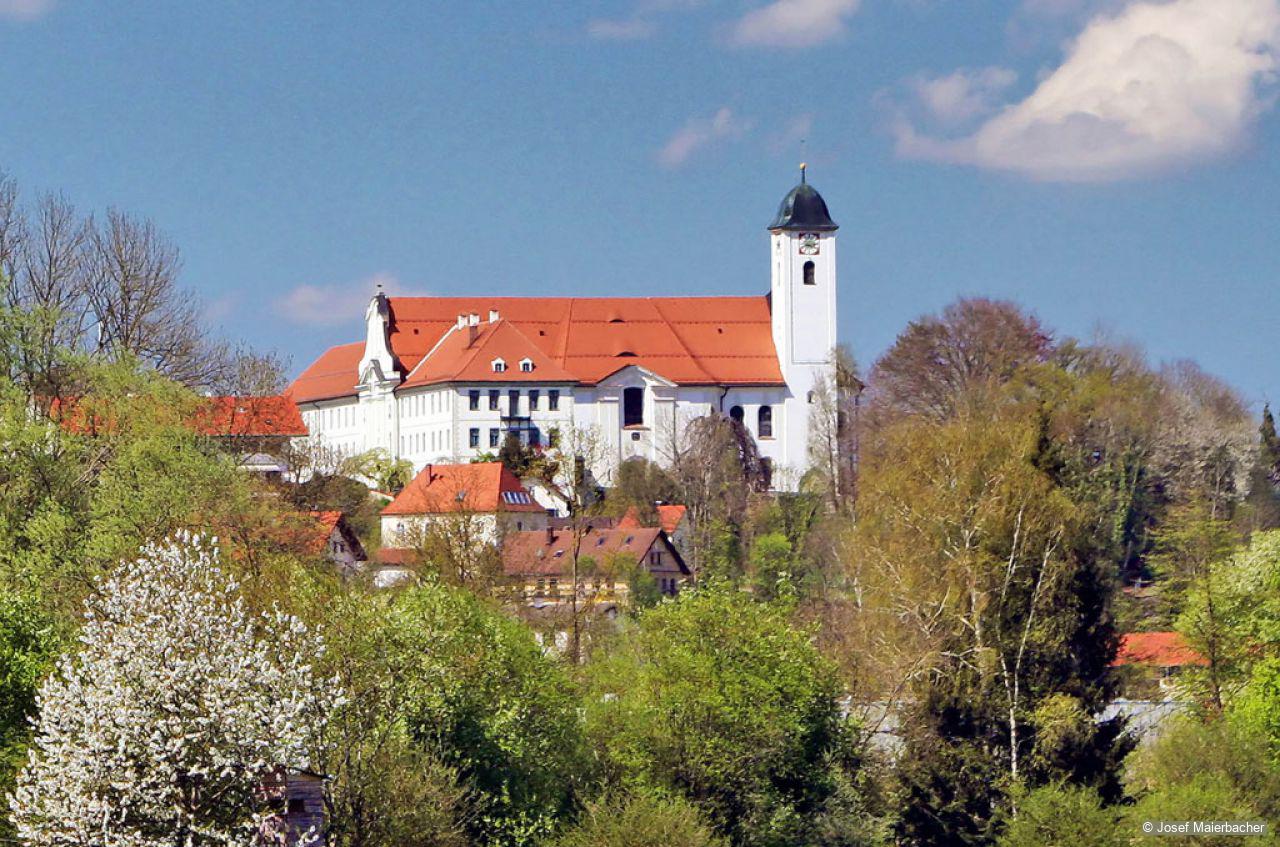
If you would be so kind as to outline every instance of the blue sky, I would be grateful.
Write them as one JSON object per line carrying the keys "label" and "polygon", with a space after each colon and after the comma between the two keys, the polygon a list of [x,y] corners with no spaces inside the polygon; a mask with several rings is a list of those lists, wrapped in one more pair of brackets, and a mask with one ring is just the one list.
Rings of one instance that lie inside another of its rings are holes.
{"label": "blue sky", "polygon": [[1280,158],[1273,78],[1280,49],[1280,0],[627,0],[600,3],[228,2],[212,4],[0,0],[0,166],[27,191],[59,190],[87,211],[113,205],[153,219],[183,250],[186,283],[203,297],[209,318],[231,336],[287,354],[298,370],[328,344],[358,338],[361,304],[377,279],[398,292],[450,294],[763,294],[768,285],[766,225],[804,158],[840,225],[840,335],[868,365],[910,319],[966,294],[1013,298],[1061,333],[1087,337],[1099,329],[1143,344],[1155,359],[1190,357],[1234,383],[1255,403],[1280,400],[1275,342],[1280,323]]}

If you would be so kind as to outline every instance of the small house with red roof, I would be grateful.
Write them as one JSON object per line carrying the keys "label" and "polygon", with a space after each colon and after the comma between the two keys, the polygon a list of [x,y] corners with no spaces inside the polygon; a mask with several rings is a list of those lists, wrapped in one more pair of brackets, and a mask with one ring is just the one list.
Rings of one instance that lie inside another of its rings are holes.
{"label": "small house with red roof", "polygon": [[[688,550],[687,546],[690,529],[690,523],[687,517],[687,507],[680,504],[657,503],[655,507],[657,518],[657,524],[666,534],[683,556],[687,556]],[[616,525],[619,528],[640,528],[642,524],[639,510],[635,507],[630,507],[618,521]]]}
{"label": "small house with red roof", "polygon": [[580,597],[624,605],[628,602],[634,576],[642,571],[651,576],[660,594],[675,596],[691,574],[682,556],[662,529],[605,527],[588,524],[577,532],[569,527],[511,533],[504,540],[502,551],[504,576],[522,600],[534,606],[556,605],[572,598],[575,550],[578,564],[578,591]]}
{"label": "small house with red roof", "polygon": [[367,559],[363,545],[341,511],[330,510],[326,511],[312,511],[307,514],[314,522],[314,532],[309,534],[304,543],[305,551],[310,554],[324,556],[344,574],[351,575],[362,569]]}
{"label": "small house with red roof", "polygon": [[454,297],[390,297],[379,291],[365,309],[365,340],[330,348],[303,370],[289,389],[313,435],[327,446],[352,454],[378,448],[416,468],[469,461],[496,452],[509,436],[535,447],[546,446],[568,427],[594,432],[605,450],[591,474],[607,485],[620,462],[638,456],[665,464],[690,421],[710,415],[729,416],[743,425],[772,469],[781,487],[797,483],[807,464],[811,413],[822,385],[833,383],[837,304],[836,227],[822,198],[801,174],[801,181],[784,198],[768,228],[768,248],[752,296],[502,297],[477,294]]}
{"label": "small house with red roof", "polygon": [[1208,660],[1188,644],[1183,636],[1175,631],[1124,633],[1111,666],[1127,670],[1127,677],[1137,677],[1156,682],[1161,690],[1167,690],[1175,684],[1178,675],[1189,667],[1204,667],[1208,665]]}
{"label": "small house with red roof", "polygon": [[465,521],[470,537],[496,544],[506,533],[545,529],[549,517],[545,509],[537,504],[518,478],[499,461],[467,464],[427,464],[381,513],[382,543],[384,548],[416,548],[425,533],[435,525],[457,526]]}

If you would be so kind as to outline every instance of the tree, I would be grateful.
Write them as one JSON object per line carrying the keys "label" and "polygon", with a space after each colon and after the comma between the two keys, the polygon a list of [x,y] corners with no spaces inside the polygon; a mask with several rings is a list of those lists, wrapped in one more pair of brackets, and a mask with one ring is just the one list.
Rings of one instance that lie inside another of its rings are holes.
{"label": "tree", "polygon": [[392,458],[386,451],[379,447],[345,459],[338,470],[342,476],[363,478],[380,491],[397,495],[412,479],[412,464],[408,460]]}
{"label": "tree", "polygon": [[808,470],[802,485],[803,489],[823,493],[833,510],[850,511],[856,496],[856,485],[861,397],[864,385],[859,378],[855,361],[846,348],[838,347],[832,353],[832,377],[821,376],[814,385],[808,437]]}
{"label": "tree", "polygon": [[1018,802],[1018,815],[1010,820],[997,842],[998,847],[1044,847],[1048,845],[1070,845],[1074,847],[1122,847],[1130,843],[1130,829],[1114,806],[1104,806],[1096,792],[1089,789],[1057,784],[1050,784],[1030,792]]}
{"label": "tree", "polygon": [[88,603],[78,653],[65,657],[39,693],[39,716],[32,752],[10,803],[19,836],[28,844],[186,845],[253,844],[271,810],[262,794],[263,784],[281,768],[306,767],[314,733],[342,697],[332,686],[316,679],[310,668],[324,647],[298,619],[281,614],[254,617],[237,594],[237,586],[221,572],[216,551],[198,536],[180,535],[170,542],[146,547],[138,560],[121,565]]}
{"label": "tree", "polygon": [[538,461],[531,474],[568,513],[560,531],[570,533],[571,543],[560,574],[568,580],[569,597],[567,604],[558,603],[552,609],[552,621],[556,628],[565,627],[568,634],[568,657],[575,666],[582,661],[584,636],[600,598],[599,593],[586,591],[586,580],[594,575],[597,562],[583,553],[584,541],[594,519],[602,515],[605,508],[604,491],[593,475],[593,470],[602,468],[608,457],[608,451],[599,431],[593,427],[572,426],[560,431],[555,448]]}
{"label": "tree", "polygon": [[1268,403],[1264,407],[1262,421],[1260,427],[1260,458],[1261,464],[1272,484],[1280,487],[1280,438],[1277,434],[1275,421]]}
{"label": "tree", "polygon": [[609,797],[587,804],[578,822],[552,842],[552,847],[722,847],[726,843],[711,831],[692,804],[678,795],[646,792],[618,797]]}
{"label": "tree", "polygon": [[21,316],[16,357],[10,357],[11,371],[24,389],[51,397],[65,395],[72,384],[67,354],[87,354],[100,360],[117,361],[124,357],[135,358],[164,375],[194,387],[212,388],[237,366],[229,347],[212,339],[201,322],[200,302],[177,285],[181,264],[177,250],[152,223],[111,209],[101,221],[81,216],[67,199],[53,195],[38,198],[31,210],[20,206],[16,184],[0,175],[0,279],[4,284],[4,304],[10,312]]}
{"label": "tree", "polygon": [[1242,644],[1233,634],[1231,622],[1237,605],[1226,584],[1227,563],[1235,543],[1234,533],[1226,520],[1212,518],[1213,507],[1207,501],[1179,507],[1157,534],[1156,552],[1151,561],[1169,592],[1174,608],[1182,609],[1176,624],[1188,641],[1208,662],[1200,693],[1215,713],[1223,710],[1229,689],[1239,678]]}
{"label": "tree", "polygon": [[[604,758],[606,783],[632,789],[676,792],[695,804],[715,830],[736,845],[798,845],[818,843],[819,819],[835,820],[834,807],[850,797],[838,788],[857,773],[858,763],[838,700],[841,692],[831,666],[814,648],[810,633],[791,628],[786,607],[754,601],[743,593],[721,587],[697,589],[645,612],[610,654],[596,658],[588,667],[588,696],[585,707],[589,738]],[[853,833],[846,842],[860,843]]]}
{"label": "tree", "polygon": [[737,576],[741,563],[740,541],[752,495],[768,489],[768,469],[759,455],[754,440],[741,423],[723,415],[713,414],[687,422],[681,437],[672,441],[671,467],[678,487],[680,501],[686,505],[691,528],[687,561],[695,584],[708,575]]}
{"label": "tree", "polygon": [[1045,359],[1053,348],[1050,335],[1037,319],[1010,302],[973,298],[959,300],[945,308],[940,316],[930,315],[911,322],[874,366],[870,374],[871,406],[877,416],[919,415],[934,420],[948,419],[982,391],[1009,382],[1023,366]]}
{"label": "tree", "polygon": [[634,507],[643,526],[657,526],[658,516],[656,504],[677,502],[679,498],[679,489],[676,481],[666,469],[656,463],[642,457],[632,457],[619,464],[608,498],[608,509],[619,516]]}
{"label": "tree", "polygon": [[414,743],[456,773],[459,782],[468,792],[473,813],[465,822],[467,833],[479,843],[502,845],[531,844],[551,832],[573,807],[591,771],[582,744],[576,695],[562,669],[541,648],[529,630],[469,593],[429,580],[391,596],[375,640],[407,696],[402,708],[404,726]]}
{"label": "tree", "polygon": [[[8,590],[0,590],[0,795],[8,796],[23,762],[30,735],[30,722],[36,711],[36,693],[41,682],[54,665],[60,638],[55,621],[31,599]],[[0,838],[12,838],[8,819],[0,816]]]}
{"label": "tree", "polygon": [[415,695],[415,669],[422,658],[410,649],[398,649],[401,636],[389,611],[399,599],[388,593],[366,593],[358,590],[325,595],[320,611],[322,629],[329,646],[321,665],[325,674],[335,677],[348,697],[328,721],[316,759],[316,766],[325,774],[329,816],[327,842],[335,847],[462,847],[467,844],[464,826],[471,814],[466,788],[459,783],[458,775],[435,754],[415,741],[408,724]]}
{"label": "tree", "polygon": [[[1173,719],[1150,745],[1143,745],[1129,758],[1126,788],[1134,803],[1127,817],[1130,822],[1128,832],[1136,834],[1140,823],[1147,820],[1273,820],[1280,811],[1280,772],[1263,738],[1245,722],[1233,720],[1200,721],[1189,716]],[[1157,844],[1169,840],[1153,836],[1143,843]],[[1208,840],[1200,843],[1222,843]]]}
{"label": "tree", "polygon": [[863,468],[858,524],[853,537],[848,593],[856,599],[850,611],[870,672],[859,694],[870,699],[908,700],[903,716],[904,750],[899,766],[904,808],[900,834],[913,845],[991,838],[998,826],[997,812],[1017,784],[1035,786],[1057,780],[1095,787],[1110,801],[1118,795],[1119,723],[1094,720],[1112,694],[1109,666],[1116,642],[1109,614],[1110,577],[1082,546],[1078,510],[1038,465],[1041,443],[1038,420],[1013,406],[1001,404],[984,413],[963,412],[943,423],[908,417],[885,429]]}

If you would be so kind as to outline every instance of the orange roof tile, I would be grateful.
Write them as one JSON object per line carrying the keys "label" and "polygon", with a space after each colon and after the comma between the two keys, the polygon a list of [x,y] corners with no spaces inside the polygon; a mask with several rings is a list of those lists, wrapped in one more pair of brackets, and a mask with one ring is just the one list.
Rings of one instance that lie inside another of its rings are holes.
{"label": "orange roof tile", "polygon": [[[456,324],[458,315],[477,315],[484,329],[491,310],[499,312],[499,324],[510,324],[529,345],[578,383],[595,384],[628,365],[639,365],[679,385],[784,385],[772,336],[772,320],[767,296],[633,298],[389,297],[391,350],[407,373],[414,370]],[[331,348],[296,379],[293,388],[299,402],[353,395],[361,344]],[[437,363],[431,362],[413,384],[452,379],[509,381],[525,379],[514,372],[468,371],[466,376],[448,377],[463,370],[459,351],[452,351]],[[525,344],[504,333],[500,346]]]}
{"label": "orange roof tile", "polygon": [[516,476],[499,462],[445,465],[427,465],[382,512],[383,515],[423,515],[466,512],[486,514],[500,511],[521,512],[540,512],[545,511],[532,498]]}
{"label": "orange roof tile", "polygon": [[[576,382],[574,377],[558,365],[509,321],[500,320],[490,323],[485,323],[473,328],[451,328],[440,343],[420,363],[400,387],[407,387],[461,381],[474,382],[500,378],[504,382],[535,382],[539,383]],[[493,361],[501,358],[507,366],[504,373],[493,372]],[[525,358],[531,362],[532,371],[521,371],[520,364]]]}
{"label": "orange roof tile", "polygon": [[310,402],[354,395],[359,377],[357,369],[364,350],[363,341],[330,348],[318,358],[294,380],[286,393],[297,403]]}
{"label": "orange roof tile", "polygon": [[[673,504],[663,504],[656,507],[660,528],[670,536],[676,531],[686,515],[687,507],[683,505]],[[619,528],[637,528],[641,526],[638,509],[632,505],[616,525]]]}
{"label": "orange roof tile", "polygon": [[[503,545],[503,572],[509,576],[537,574],[561,574],[569,564],[574,543],[574,533],[567,529],[514,532],[507,535]],[[660,528],[600,528],[588,527],[582,538],[579,557],[598,560],[605,556],[625,555],[639,564],[662,535]],[[685,569],[677,554],[674,561]]]}
{"label": "orange roof tile", "polygon": [[199,434],[211,436],[307,436],[308,431],[297,406],[289,396],[270,396],[245,397],[223,396],[206,398],[196,413],[192,426]]}
{"label": "orange roof tile", "polygon": [[1160,667],[1175,667],[1191,665],[1204,666],[1208,664],[1207,660],[1187,644],[1182,635],[1177,632],[1136,632],[1122,635],[1116,658],[1112,661],[1113,666],[1136,665],[1150,665]]}

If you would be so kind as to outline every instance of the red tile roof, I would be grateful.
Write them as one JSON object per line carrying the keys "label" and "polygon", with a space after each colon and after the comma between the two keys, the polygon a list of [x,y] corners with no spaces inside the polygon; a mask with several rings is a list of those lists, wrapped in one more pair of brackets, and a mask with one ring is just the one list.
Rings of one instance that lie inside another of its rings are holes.
{"label": "red tile roof", "polygon": [[[413,370],[455,324],[459,315],[477,314],[485,327],[491,310],[498,311],[502,323],[510,323],[530,345],[579,384],[595,384],[628,365],[639,365],[679,385],[784,385],[772,336],[772,320],[767,296],[631,298],[389,297],[391,350],[407,373]],[[299,402],[353,395],[362,344],[331,348],[296,380],[291,390]],[[458,350],[440,345],[441,363],[430,362],[417,384],[446,379],[480,357],[463,360]],[[467,371],[467,381],[521,379],[513,368],[504,373]],[[502,347],[515,342],[513,336],[501,340]],[[547,370],[533,379],[548,381]]]}
{"label": "red tile roof", "polygon": [[1182,635],[1176,632],[1140,632],[1122,634],[1121,642],[1112,666],[1137,665],[1150,665],[1159,667],[1204,666],[1208,664],[1207,660],[1187,644]]}
{"label": "red tile roof", "polygon": [[225,396],[206,398],[197,411],[192,425],[202,435],[216,436],[307,436],[308,431],[297,406],[290,397],[278,396],[240,397]]}
{"label": "red tile roof", "polygon": [[356,393],[356,384],[359,378],[357,371],[364,349],[364,342],[359,342],[333,347],[327,350],[296,378],[286,393],[299,403],[350,396]]}
{"label": "red tile roof", "polygon": [[484,514],[498,512],[540,512],[545,511],[532,498],[516,476],[499,462],[446,465],[427,465],[382,512],[383,515],[420,515],[467,512]]}
{"label": "red tile roof", "polygon": [[325,552],[329,540],[341,521],[343,516],[341,511],[312,511],[307,514],[315,521],[315,532],[308,536],[305,545],[305,552],[312,554],[319,554]]}
{"label": "red tile roof", "polygon": [[[403,383],[402,387],[461,381],[472,382],[499,379],[504,382],[573,383],[576,379],[556,363],[509,321],[499,320],[492,323],[485,323],[473,328],[450,329],[441,342],[418,366]],[[493,372],[494,359],[502,359],[507,367],[504,373]],[[520,362],[529,359],[533,369],[529,372],[521,371]]]}
{"label": "red tile roof", "polygon": [[420,557],[418,550],[409,548],[381,548],[376,555],[376,560],[378,564],[389,566],[411,566],[419,564]]}
{"label": "red tile roof", "polygon": [[[567,529],[516,532],[508,534],[503,543],[503,561],[504,573],[509,576],[563,573],[571,561],[574,538],[573,532]],[[584,534],[579,552],[579,559],[592,558],[599,565],[603,557],[624,556],[636,563],[642,563],[645,556],[663,534],[659,528],[609,529],[589,528]],[[677,556],[674,563],[681,564]]]}
{"label": "red tile roof", "polygon": [[[675,533],[686,515],[687,508],[683,505],[673,504],[664,504],[656,507],[658,515],[658,522],[661,529],[669,535]],[[641,526],[638,509],[634,506],[629,508],[616,525],[619,528],[637,528]]]}

